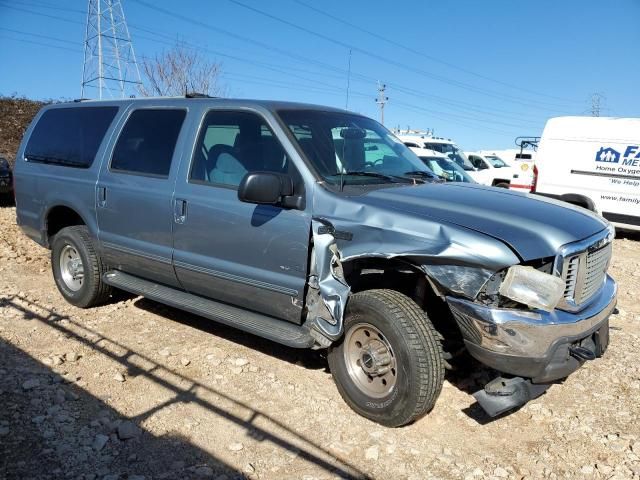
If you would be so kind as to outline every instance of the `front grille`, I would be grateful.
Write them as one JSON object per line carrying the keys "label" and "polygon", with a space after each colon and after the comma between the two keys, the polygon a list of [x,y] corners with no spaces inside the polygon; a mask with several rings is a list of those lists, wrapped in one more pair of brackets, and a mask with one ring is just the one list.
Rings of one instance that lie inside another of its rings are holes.
{"label": "front grille", "polygon": [[586,258],[584,275],[582,287],[580,292],[576,292],[575,300],[578,305],[582,304],[594,295],[601,286],[604,281],[607,269],[612,252],[612,244],[606,246],[592,252],[588,252]]}
{"label": "front grille", "polygon": [[565,280],[564,302],[563,306],[569,309],[577,309],[588,301],[600,288],[605,281],[606,271],[610,261],[612,253],[612,244],[608,243],[600,247],[593,246],[579,253],[569,255],[563,258],[562,278]]}

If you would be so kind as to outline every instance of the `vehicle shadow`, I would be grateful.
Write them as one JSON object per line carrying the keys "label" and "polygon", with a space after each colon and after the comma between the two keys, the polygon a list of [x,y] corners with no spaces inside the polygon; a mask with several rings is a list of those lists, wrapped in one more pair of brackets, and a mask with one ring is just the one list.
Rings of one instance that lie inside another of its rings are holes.
{"label": "vehicle shadow", "polygon": [[307,349],[296,349],[267,340],[255,335],[249,335],[235,328],[230,327],[191,313],[178,309],[141,297],[134,302],[135,306],[153,314],[161,316],[182,324],[219,337],[292,364],[297,364],[309,369],[329,371],[324,352]]}
{"label": "vehicle shadow", "polygon": [[14,194],[0,194],[0,208],[5,208],[14,207],[15,205],[15,201],[13,195]]}
{"label": "vehicle shadow", "polygon": [[[66,315],[61,315],[27,298],[12,295],[2,298],[3,307],[13,309],[21,313],[23,318],[48,326],[64,336],[90,348],[96,353],[120,365],[130,377],[141,377],[156,384],[164,390],[170,392],[170,397],[158,404],[129,418],[138,425],[159,411],[181,404],[194,404],[244,430],[247,435],[286,451],[330,474],[348,478],[369,478],[345,459],[338,458],[287,425],[275,419],[252,406],[206,384],[195,381],[113,339],[106,337]],[[148,467],[156,472],[167,472],[168,465],[182,460],[182,453],[173,443],[177,442],[185,447],[193,447],[193,455],[204,455],[208,466],[227,472],[229,468],[210,455],[196,449],[187,440],[172,439],[172,448],[167,448],[157,467],[151,465],[159,457],[156,453],[149,457]],[[207,331],[213,330],[217,334],[233,335],[226,328],[204,324],[205,320],[181,314],[179,320]],[[14,451],[19,445],[7,446],[3,443],[2,448],[9,449],[10,458],[15,458],[30,449]],[[160,307],[149,305],[154,302],[138,300],[143,306],[151,309]],[[177,316],[178,312],[174,310],[168,314]],[[21,468],[18,460],[14,469]],[[163,305],[162,315],[167,315]],[[41,370],[46,368],[38,363]],[[173,478],[186,478],[179,475]],[[249,342],[257,341],[251,338]]]}
{"label": "vehicle shadow", "polygon": [[[308,369],[321,369],[330,374],[328,365],[324,351],[315,351],[307,349],[295,349],[252,335],[247,335],[241,331],[215,322],[199,316],[141,297],[134,302],[135,306],[153,314],[167,318],[185,325],[222,338],[286,362],[300,365]],[[482,364],[464,352],[454,364],[454,368],[446,372],[445,380],[458,389],[470,395],[484,388],[487,383],[497,377],[498,373]],[[462,411],[471,418],[484,425],[509,414],[493,418],[486,414],[478,403]]]}
{"label": "vehicle shadow", "polygon": [[624,239],[634,241],[640,241],[640,232],[627,230],[616,230],[616,239]]}
{"label": "vehicle shadow", "polygon": [[0,339],[0,378],[2,406],[0,410],[0,479],[21,479],[94,478],[112,474],[119,478],[134,478],[137,474],[149,478],[171,472],[170,478],[195,478],[209,472],[231,478],[241,477],[241,474],[219,459],[193,445],[189,440],[178,435],[155,436],[148,431],[138,430],[132,439],[120,440],[117,436],[117,424],[123,420],[119,413],[97,398],[10,343]]}

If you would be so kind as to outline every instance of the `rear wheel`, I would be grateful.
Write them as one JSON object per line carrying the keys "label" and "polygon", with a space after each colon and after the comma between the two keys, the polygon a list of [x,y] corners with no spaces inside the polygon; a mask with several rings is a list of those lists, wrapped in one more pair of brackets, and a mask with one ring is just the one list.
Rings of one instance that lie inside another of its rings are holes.
{"label": "rear wheel", "polygon": [[410,423],[432,409],[441,391],[444,375],[443,356],[437,333],[427,316],[411,299],[400,293],[392,290],[369,290],[353,295],[350,299],[345,318],[345,333],[341,342],[330,349],[328,356],[330,368],[339,392],[350,407],[362,416],[386,426],[395,427]]}
{"label": "rear wheel", "polygon": [[105,302],[111,294],[111,287],[102,282],[103,265],[99,256],[96,252],[87,226],[71,226],[61,230],[55,236],[52,242],[51,257],[51,262],[54,279],[59,291],[69,303],[82,308],[87,308]]}
{"label": "rear wheel", "polygon": [[500,188],[509,188],[510,184],[505,182],[500,182],[498,183],[497,183],[493,186]]}

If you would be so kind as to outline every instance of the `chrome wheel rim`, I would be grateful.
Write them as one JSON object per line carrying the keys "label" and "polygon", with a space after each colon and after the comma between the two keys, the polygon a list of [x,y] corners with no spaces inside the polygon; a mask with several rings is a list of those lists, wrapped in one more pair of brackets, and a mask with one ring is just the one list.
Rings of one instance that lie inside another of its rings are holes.
{"label": "chrome wheel rim", "polygon": [[345,336],[344,345],[344,358],[349,376],[358,389],[368,396],[376,398],[383,398],[390,394],[395,386],[397,379],[396,357],[388,341],[379,329],[368,323],[358,323],[350,328]]}
{"label": "chrome wheel rim", "polygon": [[65,245],[60,253],[59,260],[60,271],[62,279],[66,287],[73,291],[77,291],[82,288],[84,277],[84,269],[81,256],[80,255],[75,247],[71,245]]}

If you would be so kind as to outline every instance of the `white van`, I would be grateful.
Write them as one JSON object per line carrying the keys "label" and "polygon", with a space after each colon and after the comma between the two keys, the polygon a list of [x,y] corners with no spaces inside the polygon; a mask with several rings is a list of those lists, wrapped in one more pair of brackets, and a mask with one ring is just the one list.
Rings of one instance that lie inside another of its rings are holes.
{"label": "white van", "polygon": [[427,135],[413,134],[399,134],[398,132],[397,136],[407,147],[414,148],[419,148],[431,150],[442,153],[446,155],[461,166],[467,172],[475,171],[475,169],[464,153],[452,140],[441,137],[435,137]]}
{"label": "white van", "polygon": [[560,199],[587,208],[600,214],[619,227],[625,229],[640,230],[640,118],[574,117],[551,118],[546,124],[536,155],[536,165],[537,177],[534,181],[534,191],[539,194]]}

